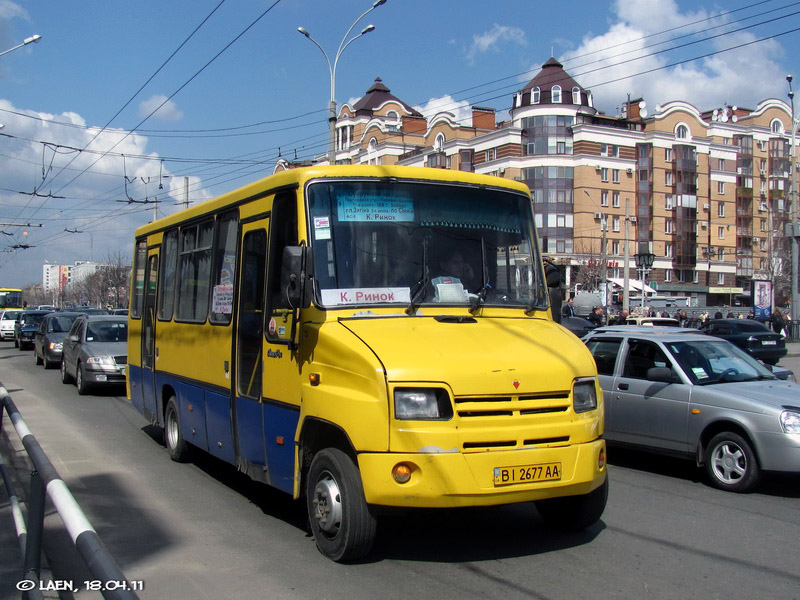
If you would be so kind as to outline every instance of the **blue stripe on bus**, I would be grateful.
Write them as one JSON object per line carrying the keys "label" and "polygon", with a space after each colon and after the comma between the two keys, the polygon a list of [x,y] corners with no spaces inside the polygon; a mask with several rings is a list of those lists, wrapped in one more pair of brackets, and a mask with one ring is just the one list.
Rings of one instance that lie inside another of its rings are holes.
{"label": "blue stripe on bus", "polygon": [[239,456],[254,465],[262,466],[266,464],[262,425],[262,405],[258,401],[244,398],[236,397],[237,432]]}
{"label": "blue stripe on bus", "polygon": [[295,445],[294,440],[300,416],[300,412],[297,408],[280,406],[266,402],[263,406],[263,419],[268,463],[271,481],[271,485],[285,492],[292,494],[294,490],[295,452]]}

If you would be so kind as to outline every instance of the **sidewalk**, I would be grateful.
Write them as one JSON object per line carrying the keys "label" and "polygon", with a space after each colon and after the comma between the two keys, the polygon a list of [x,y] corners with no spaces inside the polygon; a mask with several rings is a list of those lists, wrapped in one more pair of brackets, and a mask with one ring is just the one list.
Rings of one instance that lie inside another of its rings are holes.
{"label": "sidewalk", "polygon": [[786,357],[800,357],[800,341],[795,341],[791,342],[786,342],[787,353]]}

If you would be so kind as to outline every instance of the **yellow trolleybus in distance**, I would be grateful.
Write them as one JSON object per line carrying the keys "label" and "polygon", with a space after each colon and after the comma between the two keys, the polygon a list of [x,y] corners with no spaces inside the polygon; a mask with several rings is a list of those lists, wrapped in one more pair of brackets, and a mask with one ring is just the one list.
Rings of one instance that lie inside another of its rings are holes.
{"label": "yellow trolleybus in distance", "polygon": [[335,561],[349,561],[369,553],[376,531],[375,514],[387,507],[465,507],[534,501],[543,520],[561,527],[583,529],[601,518],[607,495],[602,396],[592,358],[581,341],[552,320],[529,193],[525,185],[500,178],[446,170],[380,166],[321,166],[282,172],[137,230],[130,309],[128,394],[133,405],[152,423],[164,428],[165,444],[173,460],[182,461],[197,447],[232,464],[253,478],[306,501],[318,550]]}

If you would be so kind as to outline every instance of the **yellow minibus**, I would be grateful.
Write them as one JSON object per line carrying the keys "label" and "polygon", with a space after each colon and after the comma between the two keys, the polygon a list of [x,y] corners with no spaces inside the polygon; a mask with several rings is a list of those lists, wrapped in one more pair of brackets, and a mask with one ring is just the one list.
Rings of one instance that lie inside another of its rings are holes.
{"label": "yellow minibus", "polygon": [[153,424],[163,428],[166,447],[173,461],[186,461],[197,448],[230,463],[249,476],[306,502],[318,550],[335,561],[350,561],[368,554],[376,534],[376,514],[389,508],[486,506],[534,501],[544,521],[564,528],[583,529],[601,518],[607,496],[602,396],[592,356],[579,339],[553,321],[529,191],[523,184],[497,177],[439,169],[356,165],[307,167],[284,171],[136,230],[129,320],[128,393],[131,403]]}

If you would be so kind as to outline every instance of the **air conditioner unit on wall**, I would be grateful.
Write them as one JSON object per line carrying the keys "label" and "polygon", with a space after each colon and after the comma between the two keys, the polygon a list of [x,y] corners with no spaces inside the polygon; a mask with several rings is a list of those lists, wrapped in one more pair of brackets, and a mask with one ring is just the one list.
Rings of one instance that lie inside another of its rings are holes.
{"label": "air conditioner unit on wall", "polygon": [[752,242],[754,245],[759,243],[759,238],[755,237],[752,238]]}
{"label": "air conditioner unit on wall", "polygon": [[631,216],[629,220],[634,223],[637,222],[637,217],[635,216]]}
{"label": "air conditioner unit on wall", "polygon": [[602,219],[602,213],[598,212],[595,212],[594,215],[594,219]]}
{"label": "air conditioner unit on wall", "polygon": [[630,175],[631,174],[633,173],[633,169],[631,168],[627,168],[626,171],[626,173]]}
{"label": "air conditioner unit on wall", "polygon": [[708,210],[710,209],[710,205],[707,203],[703,204],[703,210]]}

